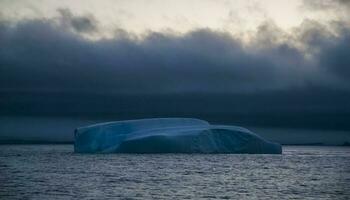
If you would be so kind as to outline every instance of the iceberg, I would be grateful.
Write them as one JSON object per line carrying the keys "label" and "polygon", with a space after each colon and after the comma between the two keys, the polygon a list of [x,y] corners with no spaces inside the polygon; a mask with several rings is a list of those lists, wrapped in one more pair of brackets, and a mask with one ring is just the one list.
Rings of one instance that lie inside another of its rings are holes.
{"label": "iceberg", "polygon": [[96,124],[84,127],[76,128],[74,136],[74,151],[78,153],[238,153],[261,154],[281,154],[282,150],[281,145],[266,140],[254,133],[244,128],[236,126],[220,125],[213,125],[203,120],[191,118],[153,118],[146,119],[119,121]]}

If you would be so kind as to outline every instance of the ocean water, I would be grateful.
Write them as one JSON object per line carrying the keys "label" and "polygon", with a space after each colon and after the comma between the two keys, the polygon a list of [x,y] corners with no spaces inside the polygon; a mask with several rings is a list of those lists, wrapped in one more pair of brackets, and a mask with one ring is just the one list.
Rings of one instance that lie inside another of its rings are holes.
{"label": "ocean water", "polygon": [[220,154],[207,155],[199,154],[118,154],[98,155],[74,154],[72,145],[0,145],[0,199],[215,199],[350,199],[350,147],[283,146],[283,155],[254,155]]}

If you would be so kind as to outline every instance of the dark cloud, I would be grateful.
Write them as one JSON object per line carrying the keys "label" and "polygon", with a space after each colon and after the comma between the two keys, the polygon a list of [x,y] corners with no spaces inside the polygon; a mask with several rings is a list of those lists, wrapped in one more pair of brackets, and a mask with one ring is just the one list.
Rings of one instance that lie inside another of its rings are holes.
{"label": "dark cloud", "polygon": [[[171,116],[188,116],[225,121],[233,120],[237,122],[265,125],[293,125],[303,127],[307,126],[349,129],[345,122],[350,115],[349,101],[350,97],[349,70],[350,34],[345,25],[334,34],[325,26],[312,21],[304,22],[292,36],[285,33],[269,22],[259,27],[258,33],[251,43],[247,44],[227,33],[206,29],[199,29],[180,35],[163,32],[151,32],[141,37],[131,34],[124,30],[118,30],[113,38],[93,41],[80,36],[91,31],[97,31],[98,26],[92,17],[76,16],[69,11],[63,9],[57,24],[55,20],[24,20],[15,25],[4,21],[0,22],[0,115],[106,116],[117,116],[121,119],[140,117]],[[301,43],[303,48],[297,47]]]}
{"label": "dark cloud", "polygon": [[319,56],[320,58],[320,62],[321,66],[325,68],[330,72],[334,74],[335,76],[343,78],[347,83],[348,84],[350,84],[350,31],[348,30],[343,30],[343,31],[340,36],[330,43],[324,50],[320,52]]}
{"label": "dark cloud", "polygon": [[0,81],[2,88],[31,89],[79,90],[104,91],[119,93],[161,93],[184,92],[249,92],[258,90],[268,90],[298,87],[304,87],[306,82],[317,81],[320,72],[313,69],[304,58],[304,54],[291,43],[274,43],[275,39],[269,39],[269,35],[274,35],[274,30],[265,25],[261,29],[258,35],[260,36],[253,45],[244,46],[241,41],[224,32],[218,32],[207,29],[195,30],[184,35],[175,35],[167,33],[150,33],[140,39],[123,31],[114,38],[92,41],[85,39],[78,34],[67,30],[64,26],[55,24],[50,21],[33,20],[20,22],[14,27],[3,24],[1,31],[2,50],[0,55],[2,72]]}
{"label": "dark cloud", "polygon": [[338,10],[349,9],[350,7],[350,1],[348,0],[305,0],[303,3],[303,7],[307,8],[305,9],[320,10],[331,10],[333,9]]}
{"label": "dark cloud", "polygon": [[300,27],[301,32],[300,37],[300,41],[306,45],[308,53],[312,54],[315,62],[313,67],[317,69],[321,73],[325,76],[327,75],[328,80],[333,79],[333,81],[337,81],[343,83],[336,86],[341,87],[348,87],[350,84],[350,58],[350,27],[344,22],[339,21],[332,24],[330,26],[332,30],[327,29],[326,26],[314,21],[306,20]]}
{"label": "dark cloud", "polygon": [[61,8],[63,9],[58,9],[58,11],[60,15],[60,23],[61,23],[71,28],[75,31],[80,32],[93,32],[97,31],[97,22],[95,18],[91,15],[79,16],[74,16],[72,12],[68,9],[65,9]]}

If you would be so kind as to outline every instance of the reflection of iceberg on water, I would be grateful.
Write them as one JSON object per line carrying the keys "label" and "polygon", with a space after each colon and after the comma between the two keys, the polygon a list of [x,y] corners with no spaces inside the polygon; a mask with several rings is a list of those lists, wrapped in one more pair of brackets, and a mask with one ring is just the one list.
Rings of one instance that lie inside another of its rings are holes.
{"label": "reflection of iceberg on water", "polygon": [[263,154],[280,154],[282,151],[281,145],[266,140],[246,129],[236,126],[216,125],[212,125],[205,121],[197,119],[187,118],[156,118],[152,119],[147,119],[120,121],[96,124],[75,129],[75,138],[74,151],[80,153],[240,153]]}

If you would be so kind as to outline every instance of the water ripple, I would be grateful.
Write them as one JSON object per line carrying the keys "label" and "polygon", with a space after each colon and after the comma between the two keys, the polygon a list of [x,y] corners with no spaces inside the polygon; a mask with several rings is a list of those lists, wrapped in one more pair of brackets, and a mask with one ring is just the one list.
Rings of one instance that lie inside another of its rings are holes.
{"label": "water ripple", "polygon": [[248,155],[222,154],[212,155],[190,154],[130,154],[88,155],[72,153],[73,149],[72,145],[1,145],[0,150],[0,199],[158,199],[281,199],[350,199],[350,148],[342,147],[316,147],[288,146],[284,147],[282,155]]}

